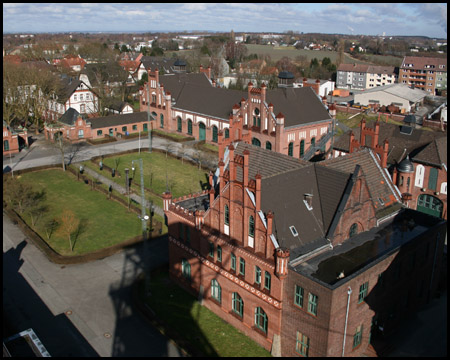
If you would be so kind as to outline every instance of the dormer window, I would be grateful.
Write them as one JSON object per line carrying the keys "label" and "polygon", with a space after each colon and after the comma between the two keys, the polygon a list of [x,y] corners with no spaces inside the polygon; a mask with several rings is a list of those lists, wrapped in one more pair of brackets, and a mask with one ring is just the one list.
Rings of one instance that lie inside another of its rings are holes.
{"label": "dormer window", "polygon": [[313,209],[312,204],[312,194],[304,194],[304,198],[303,201],[308,210],[311,211]]}

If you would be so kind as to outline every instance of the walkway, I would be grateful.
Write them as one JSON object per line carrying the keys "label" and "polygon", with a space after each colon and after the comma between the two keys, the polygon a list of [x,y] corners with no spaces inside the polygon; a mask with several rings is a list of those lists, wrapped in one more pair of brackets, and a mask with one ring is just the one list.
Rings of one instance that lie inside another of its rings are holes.
{"label": "walkway", "polygon": [[[120,185],[106,177],[91,169],[85,167],[84,171],[90,176],[96,179],[102,183],[112,187],[112,189],[124,195],[126,194],[126,190],[124,186]],[[131,199],[140,205],[141,203],[141,196],[131,192],[130,197]],[[153,204],[153,211],[164,218],[164,211],[158,206]],[[150,205],[148,201],[144,198],[144,205],[146,209],[149,209]]]}

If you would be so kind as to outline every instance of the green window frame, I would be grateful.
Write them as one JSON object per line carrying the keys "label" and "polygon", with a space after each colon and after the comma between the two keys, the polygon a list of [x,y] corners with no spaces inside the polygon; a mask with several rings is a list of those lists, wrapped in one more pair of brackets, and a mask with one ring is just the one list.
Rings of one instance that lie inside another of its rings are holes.
{"label": "green window frame", "polygon": [[355,348],[361,344],[362,339],[363,325],[359,325],[356,329],[355,334],[353,340],[353,348]]}
{"label": "green window frame", "polygon": [[213,126],[212,129],[212,141],[214,142],[218,142],[218,128],[215,126]]}
{"label": "green window frame", "polygon": [[218,262],[222,262],[222,249],[220,245],[218,245],[217,248],[217,260]]}
{"label": "green window frame", "polygon": [[318,300],[318,296],[311,293],[309,293],[308,300],[308,312],[313,315],[317,316],[317,310]]}
{"label": "green window frame", "polygon": [[82,129],[81,128],[78,132],[78,138],[84,138],[84,130]]}
{"label": "green window frame", "polygon": [[102,130],[97,130],[97,136],[101,136],[103,134]]}
{"label": "green window frame", "polygon": [[145,123],[143,125],[143,131],[148,131],[148,125],[149,124]]}
{"label": "green window frame", "polygon": [[4,140],[3,144],[4,143],[3,147],[4,145],[4,150],[7,151],[9,151],[10,147],[9,146],[9,140]]}
{"label": "green window frame", "polygon": [[430,169],[428,183],[428,189],[431,190],[436,191],[437,185],[438,174],[438,170],[435,168],[431,167]]}
{"label": "green window frame", "polygon": [[303,288],[297,285],[295,285],[295,296],[294,303],[301,308],[303,308],[304,290]]}
{"label": "green window frame", "polygon": [[232,310],[241,317],[243,317],[244,305],[244,303],[242,299],[238,293],[237,292],[233,292],[232,297]]}
{"label": "green window frame", "polygon": [[217,280],[216,279],[212,279],[211,282],[211,297],[220,303],[221,303],[221,288]]}
{"label": "green window frame", "polygon": [[209,251],[208,255],[213,258],[214,258],[214,243],[210,242],[208,242],[209,247]]}
{"label": "green window frame", "polygon": [[304,155],[305,141],[303,138],[300,142],[300,157]]}
{"label": "green window frame", "polygon": [[360,285],[358,301],[358,304],[360,304],[364,299],[367,295],[368,291],[368,282],[366,282],[361,285]]}
{"label": "green window frame", "polygon": [[261,282],[261,269],[257,266],[255,266],[255,284],[260,284]]}
{"label": "green window frame", "polygon": [[271,288],[271,276],[269,272],[265,271],[265,277],[264,288],[268,290],[272,289]]}
{"label": "green window frame", "polygon": [[160,128],[164,128],[164,115],[162,114],[160,114]]}
{"label": "green window frame", "polygon": [[266,314],[262,308],[261,307],[257,307],[256,309],[255,307],[255,326],[259,329],[263,331],[265,333],[267,333],[268,325],[268,318]]}
{"label": "green window frame", "polygon": [[122,132],[124,133],[127,132],[127,126],[123,126],[122,128]]}
{"label": "green window frame", "polygon": [[270,141],[266,141],[266,149],[268,150],[272,150],[272,145]]}
{"label": "green window frame", "polygon": [[316,138],[314,136],[311,140],[311,147],[314,147],[315,146],[315,142]]}
{"label": "green window frame", "polygon": [[184,258],[182,260],[182,273],[183,277],[187,279],[187,280],[191,280],[191,267],[188,261]]}
{"label": "green window frame", "polygon": [[293,156],[293,149],[294,143],[292,142],[290,142],[288,146],[288,154],[289,156]]}
{"label": "green window frame", "polygon": [[254,137],[252,139],[252,145],[254,145],[260,147],[261,147],[261,143],[260,140]]}
{"label": "green window frame", "polygon": [[355,223],[351,225],[349,232],[349,237],[352,237],[357,234],[358,230],[358,226],[357,223]]}
{"label": "green window frame", "polygon": [[224,210],[224,221],[225,225],[229,225],[229,209],[228,205],[225,205]]}
{"label": "green window frame", "polygon": [[240,258],[239,265],[239,274],[241,275],[245,275],[245,258],[244,260],[241,256]]}
{"label": "green window frame", "polygon": [[303,356],[307,357],[308,356],[309,342],[309,338],[303,334],[301,332],[297,331],[296,342],[296,352]]}
{"label": "green window frame", "polygon": [[177,120],[177,130],[178,132],[182,132],[182,120],[178,115]]}
{"label": "green window frame", "polygon": [[234,253],[231,253],[231,270],[236,271],[236,257]]}
{"label": "green window frame", "polygon": [[250,237],[254,237],[255,228],[254,217],[251,215],[250,214],[249,221],[249,227],[248,234]]}
{"label": "green window frame", "polygon": [[225,127],[224,134],[225,139],[229,138],[229,130],[230,129],[226,128]]}
{"label": "green window frame", "polygon": [[188,119],[188,134],[191,135],[192,135],[193,131],[192,133],[192,120]]}
{"label": "green window frame", "polygon": [[138,129],[137,130],[137,125],[132,125],[132,129],[133,131],[137,131]]}

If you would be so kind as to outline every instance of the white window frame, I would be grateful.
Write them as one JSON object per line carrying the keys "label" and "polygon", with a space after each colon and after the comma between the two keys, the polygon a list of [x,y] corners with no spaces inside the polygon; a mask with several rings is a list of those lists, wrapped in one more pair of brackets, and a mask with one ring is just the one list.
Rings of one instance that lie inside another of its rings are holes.
{"label": "white window frame", "polygon": [[415,181],[415,186],[418,187],[423,188],[423,185],[425,173],[425,168],[423,165],[419,164],[418,164],[416,168]]}

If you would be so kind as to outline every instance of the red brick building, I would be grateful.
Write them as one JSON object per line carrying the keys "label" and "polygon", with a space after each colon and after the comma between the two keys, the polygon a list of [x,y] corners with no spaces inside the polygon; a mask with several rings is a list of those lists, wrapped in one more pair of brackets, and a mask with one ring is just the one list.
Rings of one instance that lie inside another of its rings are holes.
{"label": "red brick building", "polygon": [[[434,292],[438,280],[434,270],[440,261],[445,237],[445,222],[437,218],[401,208],[400,195],[379,163],[373,151],[366,149],[338,158],[317,163],[310,163],[242,142],[235,142],[224,149],[216,175],[210,174],[211,190],[173,200],[170,193],[164,193],[164,207],[169,230],[169,268],[171,279],[198,297],[202,304],[277,356],[361,356],[367,351],[370,337],[381,327],[384,333],[389,332],[403,315],[424,303]],[[410,281],[410,267],[419,273],[416,262],[421,264],[419,282]],[[407,298],[407,308],[402,302]]]}
{"label": "red brick building", "polygon": [[432,132],[417,129],[406,126],[400,126],[377,121],[370,125],[363,119],[359,128],[345,134],[334,143],[334,156],[344,155],[363,147],[368,147],[378,154],[382,166],[389,171],[390,176],[402,195],[402,202],[409,208],[416,209],[429,214],[447,219],[447,138],[446,133],[437,131]]}
{"label": "red brick building", "polygon": [[201,70],[197,75],[192,73],[159,76],[159,70],[149,71],[149,81],[140,91],[140,111],[146,111],[150,106],[150,111],[157,120],[155,126],[169,132],[176,132],[191,136],[209,143],[218,143],[218,135],[221,130],[224,134],[224,138],[230,137],[231,122],[241,121],[243,133],[251,132],[251,142],[255,145],[291,156],[308,160],[317,153],[324,153],[329,149],[331,142],[331,129],[332,119],[317,93],[319,86],[299,88],[283,86],[273,90],[267,90],[264,84],[258,89],[250,82],[246,92],[215,87],[215,82],[211,78],[211,68]]}
{"label": "red brick building", "polygon": [[20,149],[24,146],[28,146],[28,140],[27,129],[19,127],[19,129],[13,129],[3,120],[3,156],[7,155],[19,153]]}

